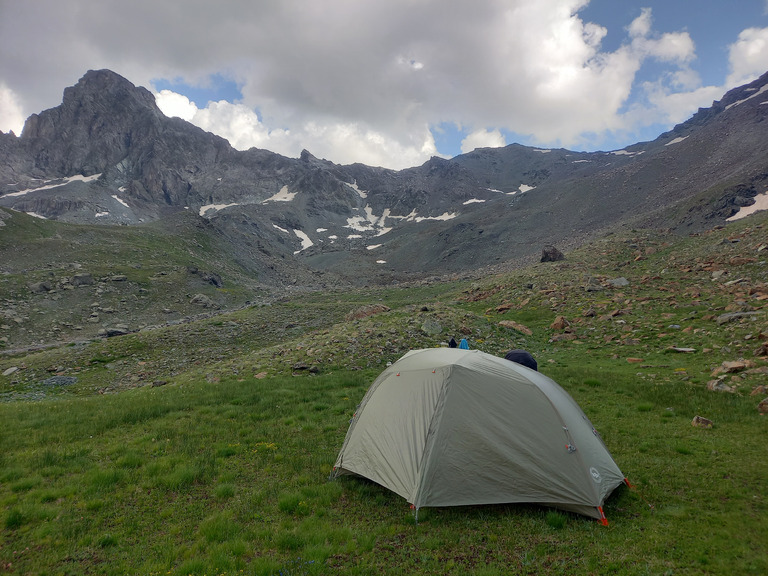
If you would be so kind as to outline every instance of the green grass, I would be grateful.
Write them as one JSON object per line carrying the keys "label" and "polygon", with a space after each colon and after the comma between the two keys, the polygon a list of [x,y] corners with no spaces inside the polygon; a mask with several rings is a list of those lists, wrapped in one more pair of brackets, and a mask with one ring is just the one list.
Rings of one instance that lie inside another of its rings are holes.
{"label": "green grass", "polygon": [[[9,573],[62,574],[524,574],[768,574],[766,420],[755,409],[762,396],[749,395],[765,379],[766,360],[752,353],[766,329],[765,303],[748,290],[768,284],[763,228],[745,223],[699,237],[678,239],[642,232],[608,238],[553,265],[539,265],[477,281],[313,294],[181,325],[81,345],[0,357],[0,373],[13,365],[21,369],[0,381],[0,564]],[[606,504],[607,528],[587,518],[529,504],[420,509],[418,524],[404,499],[369,481],[348,477],[327,481],[354,410],[377,373],[410,349],[440,346],[452,336],[465,335],[473,346],[498,355],[515,346],[533,351],[542,372],[558,381],[578,401],[635,488],[619,487]],[[712,372],[725,360],[748,359],[757,371],[727,375],[734,394],[707,391]],[[370,302],[385,304],[391,311],[347,322],[345,315]],[[619,289],[586,290],[587,277],[605,280],[625,276],[631,283]],[[53,390],[40,385],[53,371],[79,377],[73,386]],[[716,317],[735,308],[758,311],[758,319],[717,324]],[[729,279],[747,278],[746,284],[712,280],[712,270],[725,268]],[[501,320],[514,320],[532,330],[530,335],[498,325]],[[695,428],[690,423],[696,414],[713,420],[713,428]],[[550,328],[559,315],[570,321],[566,332]],[[426,322],[442,326],[439,333],[422,329]],[[724,241],[738,233],[740,242]]]}
{"label": "green grass", "polygon": [[[717,395],[687,384],[663,386],[636,380],[630,368],[597,372],[595,379],[613,386],[581,386],[595,370],[573,358],[570,366],[552,372],[575,396],[600,431],[624,473],[637,485],[635,491],[620,487],[607,503],[608,528],[586,518],[530,505],[423,509],[417,524],[403,499],[368,481],[346,477],[330,483],[327,479],[352,413],[374,374],[366,371],[314,377],[221,379],[215,386],[202,381],[178,387],[148,388],[113,396],[1,405],[0,417],[15,424],[3,430],[2,524],[0,561],[22,572],[71,572],[181,574],[371,573],[440,573],[664,574],[760,574],[768,570],[765,486],[768,470],[763,457],[765,425],[748,398]],[[718,422],[717,429],[692,428],[689,415],[701,409]],[[640,404],[648,409],[622,409]]]}

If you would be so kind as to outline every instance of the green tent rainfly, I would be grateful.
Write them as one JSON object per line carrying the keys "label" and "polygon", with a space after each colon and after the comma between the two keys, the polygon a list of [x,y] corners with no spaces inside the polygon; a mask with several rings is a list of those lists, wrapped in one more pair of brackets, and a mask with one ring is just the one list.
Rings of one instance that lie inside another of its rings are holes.
{"label": "green tent rainfly", "polygon": [[399,494],[416,508],[522,502],[536,503],[590,516],[607,523],[602,508],[605,499],[625,479],[587,416],[567,392],[547,376],[513,362],[476,350],[436,348],[410,351],[384,371],[369,388],[353,418],[334,467],[333,477],[345,474],[361,475]]}

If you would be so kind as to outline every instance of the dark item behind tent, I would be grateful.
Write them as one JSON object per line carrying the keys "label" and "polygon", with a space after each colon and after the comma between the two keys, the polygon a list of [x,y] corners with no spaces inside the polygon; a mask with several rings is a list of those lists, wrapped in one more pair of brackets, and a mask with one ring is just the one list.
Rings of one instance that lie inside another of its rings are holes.
{"label": "dark item behind tent", "polygon": [[449,348],[457,348],[457,344],[454,338],[452,337],[449,342]]}
{"label": "dark item behind tent", "polygon": [[533,370],[537,370],[537,362],[529,352],[519,349],[514,349],[506,353],[505,359],[527,367]]}

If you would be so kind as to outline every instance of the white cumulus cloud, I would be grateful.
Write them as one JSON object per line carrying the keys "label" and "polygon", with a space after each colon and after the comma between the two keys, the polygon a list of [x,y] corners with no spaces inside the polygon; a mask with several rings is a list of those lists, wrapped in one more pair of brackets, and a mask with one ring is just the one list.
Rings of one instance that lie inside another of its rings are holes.
{"label": "white cumulus cloud", "polygon": [[[505,135],[535,146],[595,149],[620,134],[629,138],[645,127],[675,124],[722,95],[723,89],[768,70],[767,30],[751,22],[730,46],[730,76],[717,86],[702,83],[694,39],[684,25],[661,33],[651,9],[640,10],[623,2],[608,3],[628,19],[609,31],[599,20],[610,9],[584,0],[373,0],[359,3],[350,0],[255,2],[251,0],[231,0],[223,4],[193,0],[186,4],[148,0],[70,0],[0,1],[0,130],[20,129],[23,117],[59,105],[63,88],[75,84],[87,69],[108,68],[149,89],[161,78],[175,86],[204,86],[214,78],[223,78],[240,88],[235,101],[194,102],[179,93],[164,90],[155,95],[161,109],[226,138],[238,149],[257,146],[295,157],[304,149],[338,163],[362,162],[394,168],[417,165],[438,153],[433,135],[444,125],[461,126],[464,147],[502,145]],[[707,9],[734,12],[732,5],[709,3]],[[29,29],[36,32],[35,42],[29,42]]]}
{"label": "white cumulus cloud", "polygon": [[12,131],[17,135],[21,134],[25,120],[21,106],[15,93],[5,85],[0,82],[0,130],[8,132]]}
{"label": "white cumulus cloud", "polygon": [[733,87],[752,81],[768,70],[768,28],[748,28],[740,33],[737,41],[730,46],[729,57],[731,72],[727,80],[727,86]]}
{"label": "white cumulus cloud", "polygon": [[471,133],[467,137],[462,140],[461,147],[462,153],[466,153],[478,148],[484,148],[486,147],[493,148],[506,146],[506,142],[504,137],[498,129],[488,130],[482,129]]}

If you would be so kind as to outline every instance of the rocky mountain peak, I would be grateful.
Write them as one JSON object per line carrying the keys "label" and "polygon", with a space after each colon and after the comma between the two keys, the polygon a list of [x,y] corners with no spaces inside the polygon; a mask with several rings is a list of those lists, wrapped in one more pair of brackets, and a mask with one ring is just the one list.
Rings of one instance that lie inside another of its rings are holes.
{"label": "rocky mountain peak", "polygon": [[51,175],[69,176],[74,173],[96,173],[124,158],[134,137],[138,132],[157,131],[159,122],[165,117],[156,104],[153,96],[147,89],[135,86],[123,77],[109,70],[91,70],[84,75],[76,85],[65,89],[62,105],[30,116],[26,122],[20,140],[34,156],[36,167]]}

